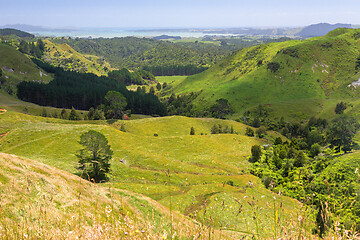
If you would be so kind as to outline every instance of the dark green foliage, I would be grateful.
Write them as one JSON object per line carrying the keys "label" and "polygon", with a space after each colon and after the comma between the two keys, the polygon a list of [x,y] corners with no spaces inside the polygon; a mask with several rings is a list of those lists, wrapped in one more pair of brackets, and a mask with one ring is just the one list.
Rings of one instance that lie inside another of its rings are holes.
{"label": "dark green foliage", "polygon": [[282,140],[281,137],[277,137],[274,142],[274,145],[281,145],[282,144]]}
{"label": "dark green foliage", "polygon": [[293,48],[287,48],[282,50],[281,52],[284,54],[288,55],[292,57],[298,58],[299,56],[298,49],[291,47]]}
{"label": "dark green foliage", "polygon": [[141,76],[141,78],[151,81],[155,81],[155,77],[151,72],[141,69],[139,70],[138,70],[135,72]]}
{"label": "dark green foliage", "polygon": [[272,72],[274,73],[278,71],[280,67],[280,64],[277,62],[269,62],[267,65],[267,69],[268,69]]}
{"label": "dark green foliage", "polygon": [[130,109],[132,113],[135,113],[151,115],[156,114],[162,116],[166,115],[166,111],[165,106],[161,103],[157,97],[151,94],[140,93],[127,90],[123,84],[113,79],[106,77],[99,77],[93,74],[88,74],[65,71],[35,59],[32,60],[46,71],[55,74],[54,80],[47,84],[35,82],[21,82],[18,86],[18,94],[19,99],[39,104],[39,105],[65,108],[69,108],[73,107],[82,110],[87,110],[105,103],[105,96],[108,91],[116,91],[122,94],[126,98],[127,104],[127,109]]}
{"label": "dark green foliage", "polygon": [[255,133],[253,129],[249,127],[248,128],[247,126],[245,135],[252,137],[256,134]]}
{"label": "dark green foliage", "polygon": [[211,107],[210,107],[209,111],[212,115],[214,117],[223,119],[226,115],[234,113],[234,111],[231,106],[228,100],[222,98],[215,101],[217,102]]}
{"label": "dark green foliage", "polygon": [[[164,99],[163,101],[166,106],[168,114],[171,115],[181,115],[191,117],[199,117],[204,116],[204,112],[198,112],[193,109],[193,106],[192,102],[198,95],[198,93],[189,93],[191,94],[184,95],[180,95],[176,96],[173,94],[168,98]],[[165,84],[165,82],[163,86],[164,88]]]}
{"label": "dark green foliage", "polygon": [[155,94],[155,90],[153,86],[151,87],[150,88],[149,93],[153,95]]}
{"label": "dark green foliage", "polygon": [[360,56],[356,59],[355,65],[355,69],[357,72],[360,68]]}
{"label": "dark green foliage", "polygon": [[179,65],[164,65],[162,66],[145,66],[143,69],[150,72],[156,76],[184,76],[193,75],[204,71],[208,69],[208,67],[198,67],[194,65],[183,65],[185,66]]}
{"label": "dark green foliage", "polygon": [[314,143],[313,146],[312,144],[309,152],[309,156],[311,157],[314,157],[318,155],[321,151],[321,147],[318,143]]}
{"label": "dark green foliage", "polygon": [[261,127],[257,129],[255,130],[257,131],[255,131],[258,138],[263,138],[266,134],[266,128],[262,126],[263,127]]}
{"label": "dark green foliage", "polygon": [[32,38],[36,37],[34,35],[20,30],[10,28],[6,28],[4,29],[0,29],[0,36],[6,36],[13,35],[23,38]]}
{"label": "dark green foliage", "polygon": [[41,58],[44,52],[44,46],[45,46],[41,39],[39,39],[35,45],[34,41],[29,43],[24,40],[21,40],[19,44],[19,51],[26,54],[32,55],[32,56],[37,58]]}
{"label": "dark green foliage", "polygon": [[146,84],[145,82],[137,72],[130,72],[125,68],[120,69],[122,70],[114,70],[108,73],[109,78],[115,79],[116,80],[122,83],[127,86],[130,85],[134,84],[138,85],[142,85]]}
{"label": "dark green foliage", "polygon": [[211,134],[216,134],[220,133],[220,131],[218,125],[219,124],[214,124],[211,129]]}
{"label": "dark green foliage", "polygon": [[122,118],[123,114],[124,114],[124,110],[127,104],[126,99],[121,93],[114,91],[109,91],[105,96],[106,103],[105,107],[106,111],[106,117],[109,119],[118,119]]}
{"label": "dark green foliage", "polygon": [[190,131],[190,135],[195,135],[195,131],[194,127],[191,127]]}
{"label": "dark green foliage", "polygon": [[80,120],[80,117],[76,110],[72,107],[72,108],[69,115],[69,120]]}
{"label": "dark green foliage", "polygon": [[250,160],[248,161],[252,162],[256,162],[260,160],[262,153],[261,147],[259,145],[255,145],[253,147],[252,145],[251,151],[251,155],[252,153]]}
{"label": "dark green foliage", "polygon": [[335,113],[338,114],[343,114],[343,113],[346,109],[347,108],[347,104],[341,101],[341,102],[336,105],[335,109]]}
{"label": "dark green foliage", "polygon": [[160,83],[157,83],[156,88],[159,92],[160,91],[162,87]]}
{"label": "dark green foliage", "polygon": [[337,152],[343,150],[345,153],[349,151],[354,147],[354,143],[352,139],[355,135],[357,132],[359,128],[359,123],[352,117],[350,117],[345,115],[341,115],[337,117],[331,122],[331,123],[327,132],[327,135],[329,143],[334,147]]}
{"label": "dark green foliage", "polygon": [[81,171],[81,176],[85,179],[99,183],[108,180],[107,174],[110,170],[110,165],[109,161],[112,159],[113,152],[108,144],[108,141],[104,135],[99,132],[92,130],[80,135],[80,140],[79,142],[84,148],[80,150],[77,156],[79,160],[79,164],[77,168]]}
{"label": "dark green foliage", "polygon": [[220,124],[214,124],[211,129],[211,134],[223,134],[221,133],[228,134],[235,134],[235,132],[232,126],[229,128],[227,125],[223,126]]}
{"label": "dark green foliage", "polygon": [[112,66],[119,67],[125,67],[131,69],[142,68],[156,75],[162,75],[166,74],[175,75],[186,75],[193,74],[206,69],[208,65],[212,65],[224,56],[230,52],[230,49],[213,44],[193,43],[174,43],[166,41],[160,41],[147,38],[126,37],[124,38],[114,38],[82,39],[78,38],[74,39],[55,39],[54,42],[59,43],[67,43],[78,52],[86,54],[91,54],[99,56],[103,56],[110,62]]}
{"label": "dark green foliage", "polygon": [[293,164],[294,164],[295,167],[303,167],[305,165],[306,161],[306,157],[303,151],[299,151],[296,156]]}
{"label": "dark green foliage", "polygon": [[67,119],[67,113],[65,109],[62,109],[62,110],[60,115],[61,119]]}

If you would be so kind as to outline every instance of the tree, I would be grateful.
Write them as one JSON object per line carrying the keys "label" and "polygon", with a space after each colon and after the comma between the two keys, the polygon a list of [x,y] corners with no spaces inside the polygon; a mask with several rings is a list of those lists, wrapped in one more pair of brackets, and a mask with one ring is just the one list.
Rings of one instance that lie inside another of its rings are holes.
{"label": "tree", "polygon": [[159,92],[160,91],[162,87],[160,83],[157,83],[156,88]]}
{"label": "tree", "polygon": [[334,119],[331,123],[329,127],[327,132],[327,136],[328,140],[332,147],[335,147],[336,152],[340,152],[342,149],[345,153],[351,151],[354,145],[353,138],[357,132],[359,128],[359,123],[352,117],[351,117],[344,115],[340,115]]}
{"label": "tree", "polygon": [[267,64],[267,69],[272,70],[270,71],[274,73],[277,72],[279,70],[280,66],[281,65],[277,62],[271,62]]}
{"label": "tree", "polygon": [[255,134],[253,129],[249,127],[248,128],[247,126],[245,135],[252,137],[255,135],[253,134]]}
{"label": "tree", "polygon": [[61,113],[60,114],[61,119],[67,119],[67,113],[65,109],[62,109]]}
{"label": "tree", "polygon": [[263,138],[265,136],[266,132],[266,128],[262,126],[260,128],[256,129],[256,134],[258,137],[259,138]]}
{"label": "tree", "polygon": [[74,108],[72,108],[69,115],[69,120],[80,120],[80,118],[77,112]]}
{"label": "tree", "polygon": [[126,98],[120,93],[115,91],[109,91],[105,96],[105,97],[107,104],[106,109],[107,107],[107,116],[108,118],[119,119],[122,117],[124,108],[127,104]]}
{"label": "tree", "polygon": [[341,101],[341,102],[336,105],[335,109],[335,113],[338,114],[343,114],[343,113],[346,109],[347,108],[347,104]]}
{"label": "tree", "polygon": [[214,124],[211,129],[211,134],[216,134],[220,133],[220,130],[217,124]]}
{"label": "tree", "polygon": [[152,86],[149,91],[150,94],[154,95],[155,94],[155,90],[153,86]]}
{"label": "tree", "polygon": [[221,98],[215,101],[217,102],[210,108],[210,112],[211,112],[213,117],[218,118],[224,119],[225,115],[234,113],[234,111],[231,106],[228,100],[223,98]]}
{"label": "tree", "polygon": [[77,156],[79,160],[79,164],[77,168],[81,171],[81,176],[86,179],[92,180],[97,183],[108,180],[107,174],[110,170],[110,165],[109,161],[112,158],[113,152],[110,148],[108,141],[104,135],[99,132],[93,130],[89,130],[89,131],[81,135],[79,143],[85,148],[82,148],[76,156]]}
{"label": "tree", "polygon": [[261,147],[258,145],[253,145],[251,149],[251,153],[252,155],[250,161],[252,162],[256,162],[260,160],[262,154]]}
{"label": "tree", "polygon": [[195,135],[195,131],[194,127],[191,127],[190,131],[190,135]]}

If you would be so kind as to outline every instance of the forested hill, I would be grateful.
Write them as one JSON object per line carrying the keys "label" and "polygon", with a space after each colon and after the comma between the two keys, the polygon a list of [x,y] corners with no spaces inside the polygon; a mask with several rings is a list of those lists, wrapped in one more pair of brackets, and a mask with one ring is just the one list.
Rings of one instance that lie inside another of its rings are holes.
{"label": "forested hill", "polygon": [[30,38],[34,38],[35,36],[32,34],[22,31],[16,29],[8,28],[3,28],[5,29],[0,29],[0,36],[7,36],[12,35],[24,38],[26,37]]}
{"label": "forested hill", "polygon": [[90,54],[99,56],[103,56],[110,62],[112,66],[120,68],[120,67],[135,68],[148,65],[152,66],[169,65],[182,65],[209,66],[216,62],[222,57],[230,51],[228,51],[214,44],[194,43],[176,43],[145,38],[126,37],[124,38],[117,38],[107,39],[103,38],[95,39],[82,39],[78,38],[74,39],[53,39],[52,41],[56,43],[66,43],[68,44],[77,51],[86,54]]}

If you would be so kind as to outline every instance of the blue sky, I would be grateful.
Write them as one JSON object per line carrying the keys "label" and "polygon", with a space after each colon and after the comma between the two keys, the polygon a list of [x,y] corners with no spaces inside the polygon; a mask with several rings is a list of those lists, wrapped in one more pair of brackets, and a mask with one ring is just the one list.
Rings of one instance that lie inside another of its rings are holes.
{"label": "blue sky", "polygon": [[0,13],[0,25],[13,24],[25,24],[58,27],[70,26],[77,27],[145,27],[149,28],[156,27],[218,27],[269,26],[302,26],[320,22],[360,24],[360,0],[354,0],[299,0],[295,1],[291,0],[189,0],[68,0],[0,0],[1,4]]}

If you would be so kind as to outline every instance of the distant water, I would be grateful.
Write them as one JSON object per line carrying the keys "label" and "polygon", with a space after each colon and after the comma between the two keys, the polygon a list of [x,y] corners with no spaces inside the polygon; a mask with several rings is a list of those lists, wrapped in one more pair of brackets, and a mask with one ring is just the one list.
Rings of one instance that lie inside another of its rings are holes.
{"label": "distant water", "polygon": [[[36,31],[30,32],[38,36],[64,37],[97,38],[104,38],[125,37],[129,36],[140,37],[153,37],[162,35],[177,36],[188,38],[191,37],[200,38],[210,34],[208,33],[204,33],[200,30],[192,29],[158,29],[154,30],[148,29],[137,29],[103,28],[83,28],[85,29],[69,30],[63,30],[59,31],[55,30],[43,31]],[[228,34],[215,34],[218,35],[230,35]]]}

